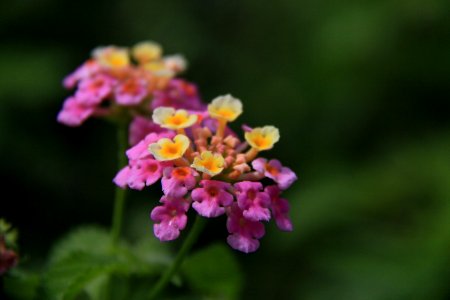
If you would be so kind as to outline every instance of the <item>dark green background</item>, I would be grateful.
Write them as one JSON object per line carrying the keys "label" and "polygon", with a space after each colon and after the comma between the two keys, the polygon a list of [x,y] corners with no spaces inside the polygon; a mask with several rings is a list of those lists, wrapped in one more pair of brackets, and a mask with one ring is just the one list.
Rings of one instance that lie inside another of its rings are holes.
{"label": "dark green background", "polygon": [[[291,216],[295,227],[294,233],[281,233],[271,223],[258,251],[250,255],[233,252],[240,262],[244,277],[242,299],[448,299],[450,295],[450,66],[450,2],[446,0],[350,1],[315,0],[245,1],[101,1],[17,0],[0,3],[0,150],[2,182],[0,214],[20,229],[20,249],[25,264],[39,268],[52,244],[68,230],[81,224],[92,223],[108,226],[112,208],[113,186],[111,181],[116,171],[114,127],[100,120],[90,120],[80,128],[72,129],[56,123],[56,115],[68,93],[61,86],[61,79],[83,61],[96,46],[113,44],[127,46],[148,38],[160,42],[168,53],[183,53],[191,64],[185,78],[198,83],[204,101],[228,92],[244,100],[244,114],[236,121],[254,126],[273,124],[281,129],[281,141],[265,156],[278,158],[297,172],[300,180],[285,194],[292,206]],[[138,223],[150,230],[148,215],[160,192],[156,188],[133,194],[127,206],[127,231],[131,237]],[[212,222],[197,247],[216,241],[226,243],[225,217]]]}

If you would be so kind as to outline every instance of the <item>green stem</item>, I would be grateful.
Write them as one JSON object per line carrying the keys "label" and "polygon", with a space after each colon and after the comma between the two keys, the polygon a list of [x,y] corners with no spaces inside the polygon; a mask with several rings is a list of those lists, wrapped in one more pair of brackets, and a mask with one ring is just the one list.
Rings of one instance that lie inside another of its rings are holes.
{"label": "green stem", "polygon": [[[123,217],[125,200],[126,190],[116,186],[115,190],[115,194],[114,207],[112,219],[111,240],[113,244],[117,244],[120,237],[121,230]],[[117,154],[118,164],[118,171],[122,168],[127,164],[125,152],[127,148],[128,144],[127,135],[127,123],[125,122],[117,125],[117,136],[118,150]]]}
{"label": "green stem", "polygon": [[173,276],[178,270],[187,254],[197,239],[204,226],[206,222],[205,218],[203,218],[197,215],[193,225],[188,235],[184,241],[180,250],[175,259],[170,266],[161,277],[151,291],[149,298],[150,300],[155,299],[159,294],[166,286],[169,282]]}

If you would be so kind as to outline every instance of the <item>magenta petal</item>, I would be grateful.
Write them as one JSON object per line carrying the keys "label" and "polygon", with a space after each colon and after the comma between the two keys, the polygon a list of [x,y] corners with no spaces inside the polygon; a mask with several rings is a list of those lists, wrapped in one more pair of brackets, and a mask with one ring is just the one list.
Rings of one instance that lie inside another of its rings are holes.
{"label": "magenta petal", "polygon": [[136,116],[130,124],[129,131],[129,141],[130,145],[134,146],[135,145],[145,138],[148,134],[152,133],[156,133],[167,132],[167,130],[162,128],[157,124],[146,118],[140,116]]}
{"label": "magenta petal", "polygon": [[166,131],[167,132],[153,133],[149,133],[149,134],[145,136],[145,138],[135,145],[126,151],[127,157],[130,159],[140,159],[145,158],[151,156],[151,154],[148,150],[149,145],[156,142],[157,141],[162,138],[173,138],[175,133]]}
{"label": "magenta petal", "polygon": [[166,89],[154,92],[154,97],[151,103],[151,108],[154,109],[161,106],[169,106],[177,109],[181,108],[193,110],[202,110],[206,106],[202,103],[195,85],[186,81],[179,79],[171,79]]}
{"label": "magenta petal", "polygon": [[227,240],[231,247],[246,253],[252,252],[257,250],[259,246],[259,239],[265,234],[264,225],[260,222],[256,221],[252,221],[248,219],[243,216],[243,212],[237,204],[233,204],[228,211],[227,228],[230,234]]}
{"label": "magenta petal", "polygon": [[284,190],[290,187],[294,181],[295,182],[297,180],[297,176],[296,175],[290,168],[284,167],[283,167],[277,177],[277,182],[280,188]]}
{"label": "magenta petal", "polygon": [[127,166],[125,167],[119,171],[113,180],[114,183],[118,186],[122,188],[125,188],[127,185],[128,179],[130,175],[130,168],[131,167]]}
{"label": "magenta petal", "polygon": [[130,175],[128,179],[128,186],[133,189],[142,190],[146,186],[151,185],[157,181],[161,178],[161,164],[157,161],[148,157],[147,159],[143,159],[136,161],[131,166]]}
{"label": "magenta petal", "polygon": [[82,79],[79,84],[78,89],[75,95],[79,101],[87,105],[97,105],[101,103],[111,92],[115,83],[115,79],[106,75],[102,74],[96,74],[95,76],[87,78]]}
{"label": "magenta petal", "polygon": [[73,72],[64,78],[63,83],[64,87],[68,89],[74,88],[79,81],[85,78],[89,77],[96,72],[100,71],[100,66],[94,61],[93,60],[89,60],[84,63],[80,66]]}
{"label": "magenta petal", "polygon": [[254,252],[258,249],[260,244],[258,240],[249,238],[248,237],[237,234],[232,234],[227,237],[227,241],[230,246],[235,249],[241,251],[245,253],[249,253]]}
{"label": "magenta petal", "polygon": [[126,151],[126,155],[127,155],[129,159],[139,159],[144,158],[151,155],[151,154],[148,150],[148,146],[152,143],[156,142],[159,138],[158,134],[154,133],[150,133],[141,141]]}
{"label": "magenta petal", "polygon": [[287,200],[279,197],[281,192],[280,188],[274,185],[266,187],[266,192],[270,195],[271,199],[271,209],[277,225],[280,230],[287,231],[292,231],[293,227],[292,223],[289,217],[289,204]]}
{"label": "magenta petal", "polygon": [[214,180],[202,180],[200,184],[203,188],[197,188],[192,191],[191,196],[194,201],[193,208],[201,215],[209,218],[212,217],[216,217],[225,213],[225,207],[231,205],[233,201],[233,197],[227,190],[231,189],[231,185],[225,182]]}
{"label": "magenta petal", "polygon": [[270,178],[276,182],[281,189],[287,189],[297,178],[296,174],[289,168],[283,166],[278,160],[274,159],[267,161],[267,159],[261,158],[256,158],[252,163],[252,167],[257,171],[264,174],[264,176]]}
{"label": "magenta petal", "polygon": [[199,215],[210,218],[219,216],[225,213],[225,209],[224,208],[219,206],[216,201],[205,201],[201,202],[193,202],[192,207],[197,211]]}
{"label": "magenta petal", "polygon": [[258,207],[252,206],[243,212],[244,217],[250,220],[257,221],[262,221],[260,220],[266,221],[270,220],[270,213],[269,209],[265,208]]}
{"label": "magenta petal", "polygon": [[92,115],[94,111],[94,107],[87,106],[81,103],[74,97],[70,97],[64,102],[63,109],[59,113],[57,117],[58,122],[62,123],[68,126],[73,126],[73,127],[81,125],[88,117]]}
{"label": "magenta petal", "polygon": [[154,233],[157,238],[164,242],[165,241],[170,241],[176,239],[180,234],[180,230],[184,229],[187,223],[187,217],[186,215],[182,215],[177,218],[176,222],[165,221],[160,223],[161,224],[154,224]]}
{"label": "magenta petal", "polygon": [[162,241],[168,241],[176,239],[180,235],[180,230],[184,229],[187,223],[187,219],[186,212],[189,206],[188,202],[182,198],[176,198],[164,197],[160,200],[164,205],[155,207],[151,213],[151,219],[157,224],[154,224],[154,234]]}
{"label": "magenta petal", "polygon": [[197,172],[193,169],[189,167],[178,167],[174,168],[168,167],[164,169],[162,181],[162,186],[164,194],[169,196],[176,197],[181,197],[185,195],[188,191],[195,187],[196,183],[195,176],[198,176]]}
{"label": "magenta petal", "polygon": [[185,195],[188,191],[188,189],[179,181],[173,178],[165,178],[163,177],[161,181],[163,191],[165,195],[167,195],[175,197],[181,197]]}
{"label": "magenta petal", "polygon": [[261,183],[257,182],[244,181],[235,184],[237,201],[239,208],[243,210],[243,215],[248,219],[254,221],[262,221],[260,220],[268,221],[270,218],[270,213],[269,209],[270,203],[270,196],[265,192],[261,191],[263,187]]}
{"label": "magenta petal", "polygon": [[266,169],[265,167],[267,162],[267,159],[263,158],[258,158],[252,161],[252,165],[253,169],[259,172],[264,173],[265,173]]}
{"label": "magenta petal", "polygon": [[117,103],[121,105],[136,105],[140,103],[147,95],[147,83],[145,80],[137,78],[130,78],[122,82],[118,85],[115,90],[115,95]]}

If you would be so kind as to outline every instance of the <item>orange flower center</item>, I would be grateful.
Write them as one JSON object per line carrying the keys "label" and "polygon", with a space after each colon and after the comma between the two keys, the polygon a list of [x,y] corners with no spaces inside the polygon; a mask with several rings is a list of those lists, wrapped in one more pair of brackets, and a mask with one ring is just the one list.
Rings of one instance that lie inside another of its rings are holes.
{"label": "orange flower center", "polygon": [[279,170],[277,168],[273,167],[269,164],[266,164],[266,168],[267,172],[274,176],[278,175],[279,174]]}
{"label": "orange flower center", "polygon": [[182,167],[175,169],[172,174],[175,177],[179,179],[183,179],[190,174],[189,169],[190,168],[185,167]]}

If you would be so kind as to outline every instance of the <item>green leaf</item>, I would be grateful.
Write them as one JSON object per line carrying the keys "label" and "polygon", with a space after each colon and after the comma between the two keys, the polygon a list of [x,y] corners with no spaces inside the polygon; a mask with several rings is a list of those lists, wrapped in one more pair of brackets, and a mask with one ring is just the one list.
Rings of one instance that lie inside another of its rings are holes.
{"label": "green leaf", "polygon": [[128,264],[120,257],[116,255],[102,255],[84,252],[74,252],[67,255],[53,264],[49,269],[45,276],[44,283],[45,291],[49,299],[62,299],[66,300],[73,299],[84,290],[85,292],[87,286],[102,277],[114,273],[128,273],[129,269]]}
{"label": "green leaf", "polygon": [[[83,296],[92,299],[131,299],[134,292],[132,288],[135,278],[151,284],[152,277],[157,278],[164,268],[170,263],[172,259],[166,246],[148,236],[139,241],[132,248],[124,242],[117,246],[111,244],[109,232],[101,228],[92,226],[84,226],[71,232],[57,243],[52,250],[49,261],[48,270],[44,277],[44,289],[48,299],[74,299]],[[123,284],[118,285],[117,276],[123,280]]]}
{"label": "green leaf", "polygon": [[50,264],[54,264],[75,252],[79,252],[82,251],[97,254],[108,253],[111,248],[110,237],[108,232],[104,228],[93,226],[84,226],[74,230],[68,234],[55,245],[52,250],[50,255],[49,262]]}
{"label": "green leaf", "polygon": [[4,285],[5,293],[13,299],[22,300],[31,300],[36,298],[37,293],[40,282],[40,277],[36,274],[17,269],[12,269],[4,278]]}
{"label": "green leaf", "polygon": [[145,237],[137,242],[133,248],[133,252],[136,256],[141,262],[149,264],[154,265],[166,266],[170,264],[173,258],[167,245],[160,242],[152,236],[148,237]]}
{"label": "green leaf", "polygon": [[44,276],[44,289],[49,299],[72,299],[83,294],[90,299],[100,299],[104,296],[108,281],[109,276],[113,273],[131,273],[134,266],[138,265],[135,261],[134,256],[129,255],[125,245],[118,247],[113,247],[110,240],[109,232],[102,228],[94,226],[83,226],[72,231],[62,239],[53,247],[49,260],[48,272]]}
{"label": "green leaf", "polygon": [[237,299],[242,286],[242,276],[237,262],[232,254],[230,249],[222,244],[215,244],[194,254],[185,260],[182,266],[182,270],[188,282],[193,289],[208,297],[204,299]]}

